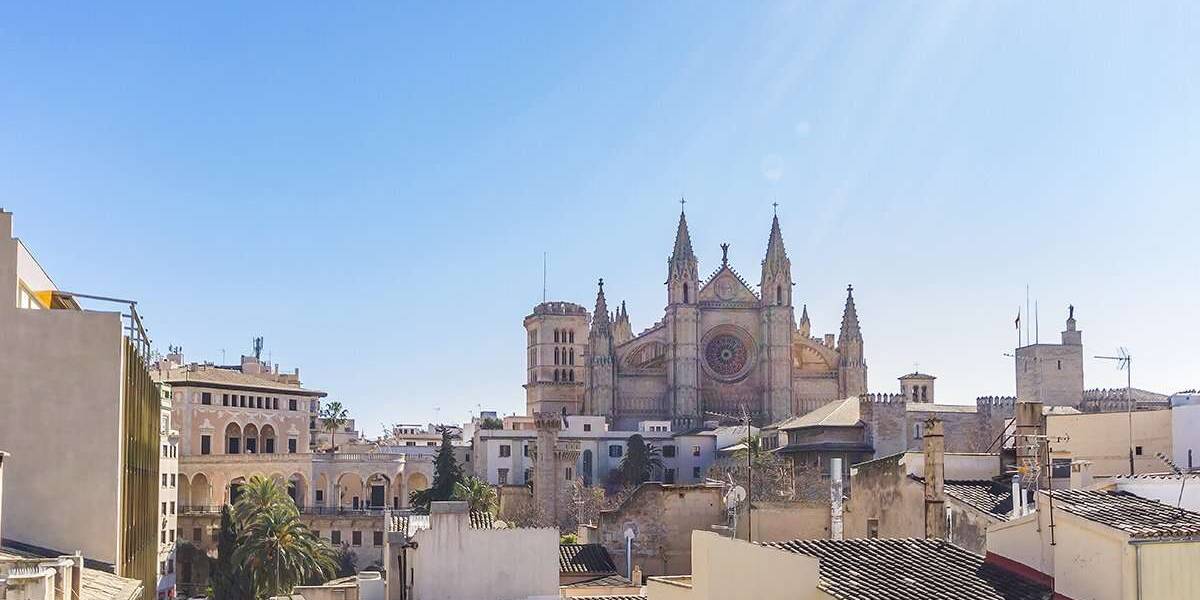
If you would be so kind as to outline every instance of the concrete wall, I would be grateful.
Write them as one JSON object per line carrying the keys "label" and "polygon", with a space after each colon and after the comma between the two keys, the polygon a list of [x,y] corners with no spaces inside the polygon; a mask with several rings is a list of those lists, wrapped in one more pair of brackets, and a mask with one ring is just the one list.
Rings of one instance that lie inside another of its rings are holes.
{"label": "concrete wall", "polygon": [[693,557],[690,581],[648,580],[647,600],[723,600],[731,598],[753,598],[757,600],[824,600],[832,597],[818,589],[819,575],[819,561],[815,558],[722,537],[714,533],[697,531],[692,534]]}
{"label": "concrete wall", "polygon": [[907,475],[908,463],[921,462],[921,455],[916,453],[895,456],[857,465],[852,470],[852,494],[844,510],[844,538],[867,538],[869,521],[878,520],[878,538],[924,538],[925,531],[924,510],[924,486]]}
{"label": "concrete wall", "polygon": [[121,317],[116,312],[17,309],[15,305],[17,241],[11,238],[11,214],[0,212],[0,299],[0,372],[0,444],[13,455],[6,462],[7,494],[5,500],[3,531],[6,538],[66,552],[80,550],[89,558],[110,563],[118,561],[122,345]]}
{"label": "concrete wall", "polygon": [[747,520],[744,510],[739,517],[737,535],[738,539],[746,539],[748,520],[752,525],[753,541],[761,543],[801,539],[828,539],[830,535],[830,507],[828,503],[784,502],[755,502],[752,518]]}
{"label": "concrete wall", "polygon": [[1188,469],[1200,467],[1200,404],[1175,405],[1171,410],[1172,416],[1171,428],[1173,449],[1171,455],[1176,464],[1183,468]]}
{"label": "concrete wall", "polygon": [[550,528],[494,529],[471,529],[464,503],[444,503],[461,504],[462,513],[440,513],[436,503],[432,512],[430,529],[418,531],[414,537],[418,549],[408,551],[409,563],[413,570],[413,600],[523,600],[527,598],[557,598],[559,594],[559,531]]}
{"label": "concrete wall", "polygon": [[710,531],[712,526],[725,524],[726,519],[721,486],[669,486],[656,483],[648,483],[642,485],[616,509],[603,511],[598,523],[600,540],[617,564],[625,564],[626,558],[624,532],[627,527],[635,527],[639,534],[633,545],[633,564],[641,566],[646,576],[687,574],[691,564],[691,535],[693,530]]}
{"label": "concrete wall", "polygon": [[[1069,441],[1055,442],[1052,448],[1055,456],[1067,456],[1092,462],[1091,472],[1094,477],[1107,477],[1129,474],[1128,452],[1129,446],[1129,417],[1127,412],[1066,415],[1047,415],[1047,433],[1051,436],[1069,436]],[[1142,446],[1142,453],[1135,457],[1135,469],[1137,473],[1162,472],[1167,467],[1154,456],[1158,451],[1170,457],[1172,453],[1172,410],[1133,412],[1133,424],[1134,446]]]}
{"label": "concrete wall", "polygon": [[1200,564],[1200,543],[1168,542],[1142,545],[1136,552],[1140,552],[1141,573],[1139,579],[1142,591],[1134,597],[1168,600],[1182,600],[1195,598],[1200,587],[1200,570],[1195,567]]}

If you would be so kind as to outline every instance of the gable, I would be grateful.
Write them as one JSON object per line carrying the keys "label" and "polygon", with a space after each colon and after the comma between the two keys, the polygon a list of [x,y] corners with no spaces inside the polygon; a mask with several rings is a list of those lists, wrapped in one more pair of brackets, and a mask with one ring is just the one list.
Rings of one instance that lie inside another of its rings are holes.
{"label": "gable", "polygon": [[730,267],[724,266],[719,270],[704,284],[698,295],[698,300],[702,302],[758,302],[758,297],[740,277]]}

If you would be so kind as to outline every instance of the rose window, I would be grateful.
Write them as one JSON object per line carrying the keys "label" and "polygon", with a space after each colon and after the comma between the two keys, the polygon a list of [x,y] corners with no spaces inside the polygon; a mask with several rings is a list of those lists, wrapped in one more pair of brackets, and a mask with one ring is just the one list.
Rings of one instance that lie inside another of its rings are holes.
{"label": "rose window", "polygon": [[705,347],[705,357],[708,367],[719,376],[729,378],[735,377],[742,373],[748,362],[748,353],[745,343],[739,337],[729,334],[719,334],[710,338]]}

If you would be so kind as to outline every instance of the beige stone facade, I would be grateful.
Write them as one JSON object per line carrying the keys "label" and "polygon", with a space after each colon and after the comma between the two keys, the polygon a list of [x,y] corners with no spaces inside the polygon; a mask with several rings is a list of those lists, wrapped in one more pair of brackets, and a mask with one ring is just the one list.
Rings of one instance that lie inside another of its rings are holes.
{"label": "beige stone facade", "polygon": [[729,264],[727,244],[721,266],[701,281],[685,217],[681,214],[667,274],[667,305],[662,318],[635,336],[625,303],[610,313],[602,279],[591,316],[582,306],[564,301],[539,304],[525,320],[527,335],[527,412],[560,412],[605,416],[619,429],[628,429],[641,420],[668,420],[675,430],[685,430],[702,423],[710,412],[738,415],[744,407],[761,423],[772,422],[807,412],[829,401],[866,393],[866,366],[863,356],[863,343],[852,293],[848,293],[839,336],[813,337],[806,307],[799,320],[795,318],[790,258],[786,254],[778,217],[772,223],[758,286],[752,286]]}

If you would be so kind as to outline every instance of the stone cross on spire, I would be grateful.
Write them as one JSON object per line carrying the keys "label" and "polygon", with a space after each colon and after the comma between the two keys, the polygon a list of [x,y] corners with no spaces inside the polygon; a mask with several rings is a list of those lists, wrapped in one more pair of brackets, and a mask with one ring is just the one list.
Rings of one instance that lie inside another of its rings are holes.
{"label": "stone cross on spire", "polygon": [[731,244],[727,243],[723,243],[720,245],[723,253],[722,260],[722,265],[723,267],[728,265],[728,250]]}

